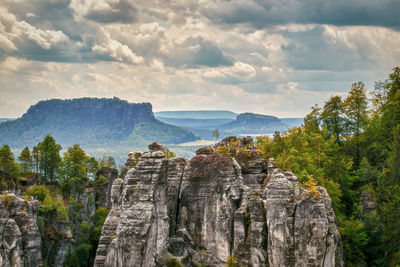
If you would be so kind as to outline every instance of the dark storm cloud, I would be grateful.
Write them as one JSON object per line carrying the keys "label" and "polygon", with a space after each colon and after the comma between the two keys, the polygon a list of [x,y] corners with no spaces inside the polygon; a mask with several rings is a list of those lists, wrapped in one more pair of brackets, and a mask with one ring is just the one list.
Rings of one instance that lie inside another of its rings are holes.
{"label": "dark storm cloud", "polygon": [[19,21],[24,21],[38,28],[47,29],[60,30],[72,40],[81,40],[81,34],[92,30],[96,27],[92,25],[85,24],[75,21],[73,15],[73,10],[69,8],[70,0],[51,1],[43,0],[30,0],[32,1],[10,2],[6,2],[6,6],[9,12],[15,15]]}
{"label": "dark storm cloud", "polygon": [[344,71],[368,69],[373,68],[379,65],[375,58],[370,55],[373,50],[369,43],[362,39],[353,38],[351,45],[342,41],[335,40],[334,43],[327,34],[325,26],[318,26],[307,31],[292,32],[286,31],[280,31],[281,35],[292,41],[281,47],[283,52],[287,55],[286,64],[292,68],[298,70],[317,70]]}
{"label": "dark storm cloud", "polygon": [[[32,60],[55,62],[81,62],[114,61],[130,63],[142,62],[129,47],[115,40],[111,40],[107,33],[101,28],[100,24],[88,21],[81,18],[87,16],[96,21],[96,15],[101,13],[103,22],[110,22],[116,20],[120,22],[133,21],[136,10],[133,5],[124,1],[103,5],[99,8],[91,6],[80,6],[89,2],[71,1],[54,1],[35,0],[23,2],[4,2],[3,8],[0,4],[0,25],[4,25],[0,32],[0,53],[9,56],[21,57]],[[81,12],[76,15],[74,9],[79,7]],[[96,6],[102,1],[92,1]]]}
{"label": "dark storm cloud", "polygon": [[207,7],[202,10],[203,14],[214,22],[230,24],[245,23],[252,25],[257,28],[263,28],[272,25],[293,23],[304,24],[327,24],[339,26],[365,25],[368,26],[381,26],[400,30],[400,2],[397,0],[357,0],[353,1],[345,0],[266,0],[262,1],[256,0],[234,0],[232,1],[220,1],[213,7]]}
{"label": "dark storm cloud", "polygon": [[233,64],[232,60],[223,53],[215,44],[210,41],[206,40],[201,37],[189,37],[182,43],[176,45],[171,53],[167,55],[165,60],[167,65],[174,66],[180,68],[196,68],[202,66],[214,67],[221,66],[229,66]]}

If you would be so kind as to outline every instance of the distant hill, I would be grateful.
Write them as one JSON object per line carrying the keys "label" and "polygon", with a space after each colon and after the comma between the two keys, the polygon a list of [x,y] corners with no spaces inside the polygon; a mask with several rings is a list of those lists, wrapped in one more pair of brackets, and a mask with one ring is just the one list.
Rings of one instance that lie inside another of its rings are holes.
{"label": "distant hill", "polygon": [[227,123],[233,121],[233,119],[222,118],[214,119],[204,119],[182,118],[177,118],[159,117],[155,117],[159,120],[163,122],[182,127],[196,128],[205,129],[215,129],[215,128]]}
{"label": "distant hill", "polygon": [[219,129],[220,137],[231,135],[256,134],[268,134],[273,133],[276,131],[285,131],[290,128],[299,126],[303,123],[303,118],[279,118],[272,116],[250,113],[243,113],[238,115],[234,112],[223,110],[202,110],[198,111],[169,111],[155,112],[155,116],[158,120],[187,129],[195,134],[205,140],[214,140],[212,133],[215,129]]}
{"label": "distant hill", "polygon": [[288,126],[290,128],[294,127],[298,127],[303,124],[303,120],[305,119],[301,118],[279,118],[281,122]]}
{"label": "distant hill", "polygon": [[148,143],[156,140],[165,144],[188,142],[198,139],[194,134],[187,130],[161,122],[154,117],[150,103],[143,103],[135,104],[116,98],[111,99],[103,98],[78,98],[80,99],[64,100],[54,99],[40,102],[32,106],[28,110],[21,118],[0,123],[0,143],[9,145],[13,147],[33,146],[42,140],[45,135],[49,134],[53,135],[57,142],[63,145],[63,147],[78,143],[84,146],[95,147],[99,144],[103,147],[124,145],[134,147],[145,147]]}
{"label": "distant hill", "polygon": [[168,118],[174,118],[195,119],[229,119],[233,120],[236,119],[237,114],[231,111],[223,110],[189,110],[187,111],[164,111],[156,112],[154,113],[157,118],[159,117]]}
{"label": "distant hill", "polygon": [[287,130],[288,126],[283,123],[279,118],[272,116],[250,113],[242,113],[237,116],[236,120],[223,125],[218,128],[218,130],[226,134],[238,135],[241,134],[263,134],[270,133],[276,131],[283,131]]}

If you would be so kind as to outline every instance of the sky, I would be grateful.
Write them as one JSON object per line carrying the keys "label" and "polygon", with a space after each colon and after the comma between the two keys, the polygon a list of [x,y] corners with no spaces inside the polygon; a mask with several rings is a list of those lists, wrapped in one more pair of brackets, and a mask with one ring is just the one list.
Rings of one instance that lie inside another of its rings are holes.
{"label": "sky", "polygon": [[0,117],[19,117],[31,106],[41,100],[56,98],[67,99],[81,97],[118,97],[134,103],[151,102],[154,111],[171,110],[223,109],[238,112],[252,112],[283,117],[303,117],[315,103],[321,106],[333,95],[345,95],[355,81],[364,81],[368,89],[372,90],[375,82],[387,78],[393,67],[400,65],[400,0],[215,0],[177,0],[173,1],[123,0],[0,0]]}

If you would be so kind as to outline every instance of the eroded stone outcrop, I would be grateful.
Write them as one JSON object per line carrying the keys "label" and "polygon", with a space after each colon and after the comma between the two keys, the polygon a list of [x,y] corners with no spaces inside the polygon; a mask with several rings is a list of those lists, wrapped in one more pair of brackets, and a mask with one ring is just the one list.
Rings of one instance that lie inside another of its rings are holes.
{"label": "eroded stone outcrop", "polygon": [[40,233],[36,223],[37,215],[39,207],[39,202],[35,200],[30,201],[26,201],[13,194],[1,194],[0,199],[0,266],[8,267],[21,266],[27,267],[32,266],[42,266],[41,242]]}
{"label": "eroded stone outcrop", "polygon": [[151,144],[150,151],[142,154],[135,167],[129,170],[123,179],[116,179],[112,188],[112,208],[103,228],[94,266],[165,266],[171,258],[176,258],[182,266],[195,266],[202,264],[209,266],[224,266],[229,257],[235,257],[239,264],[245,266],[343,266],[342,251],[336,220],[329,196],[324,188],[317,187],[318,196],[311,194],[305,189],[300,187],[296,177],[291,172],[282,172],[274,166],[272,158],[266,163],[262,155],[253,149],[249,138],[235,140],[231,138],[218,145],[240,144],[240,153],[235,153],[235,157],[219,155],[213,147],[199,149],[196,156],[189,161],[182,159],[166,159],[160,144]]}
{"label": "eroded stone outcrop", "polygon": [[114,168],[105,167],[101,167],[99,171],[96,173],[97,179],[101,176],[105,178],[108,182],[103,184],[102,185],[101,187],[97,188],[96,197],[97,206],[102,207],[104,207],[110,209],[111,207],[111,191],[112,185],[114,181],[117,177],[118,175],[118,171]]}
{"label": "eroded stone outcrop", "polygon": [[215,266],[219,265],[223,265],[232,252],[234,215],[236,210],[239,206],[242,193],[243,180],[241,174],[240,167],[233,158],[221,155],[214,154],[210,155],[197,155],[190,161],[183,178],[180,195],[180,206],[178,228],[178,234],[185,242],[185,250],[183,255],[176,255],[180,257],[187,257],[190,263],[196,265],[201,263]]}

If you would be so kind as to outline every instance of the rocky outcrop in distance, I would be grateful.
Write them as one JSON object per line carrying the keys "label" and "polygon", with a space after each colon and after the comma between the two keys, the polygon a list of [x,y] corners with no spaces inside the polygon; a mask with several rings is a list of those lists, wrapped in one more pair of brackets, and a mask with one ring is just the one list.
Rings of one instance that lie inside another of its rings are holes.
{"label": "rocky outcrop in distance", "polygon": [[188,161],[182,158],[166,159],[161,146],[152,144],[150,150],[141,154],[135,167],[128,170],[124,178],[119,178],[114,181],[111,191],[112,208],[103,227],[94,266],[166,266],[169,262],[177,260],[182,266],[224,266],[228,260],[236,260],[240,266],[343,266],[342,248],[335,215],[332,208],[331,199],[324,188],[317,187],[317,196],[300,187],[297,177],[290,172],[283,172],[274,166],[272,158],[267,163],[261,154],[253,148],[248,138],[234,140],[242,148],[233,157],[216,153],[216,148],[220,145],[199,149],[195,157]]}

